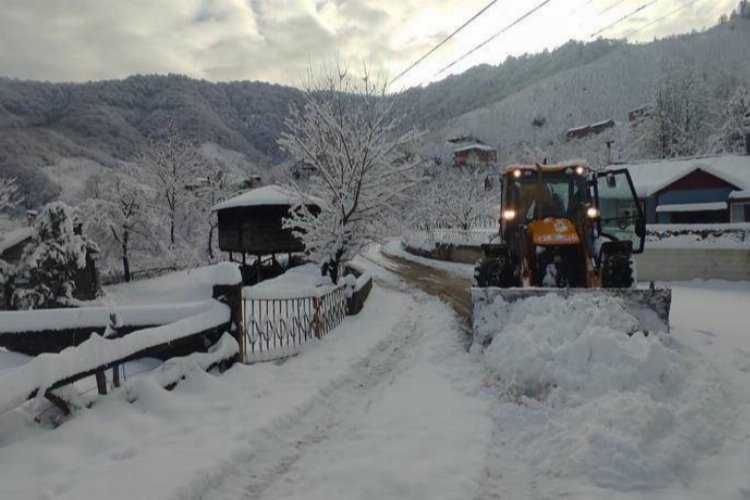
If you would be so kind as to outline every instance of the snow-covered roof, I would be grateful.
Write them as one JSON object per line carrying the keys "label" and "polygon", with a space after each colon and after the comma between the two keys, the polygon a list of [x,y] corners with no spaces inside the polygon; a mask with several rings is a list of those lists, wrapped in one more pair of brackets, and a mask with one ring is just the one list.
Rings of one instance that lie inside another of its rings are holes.
{"label": "snow-covered roof", "polygon": [[730,192],[729,198],[730,200],[743,199],[750,199],[750,189],[746,190],[733,191],[731,194]]}
{"label": "snow-covered roof", "polygon": [[485,151],[497,151],[494,147],[482,144],[472,144],[460,147],[453,150],[454,153],[456,153],[475,149]]}
{"label": "snow-covered roof", "polygon": [[0,235],[0,254],[20,243],[34,236],[35,232],[34,228],[30,227],[23,227],[4,234]]}
{"label": "snow-covered roof", "polygon": [[282,206],[291,206],[301,204],[321,204],[323,200],[313,197],[306,197],[288,188],[276,185],[271,185],[251,190],[216,205],[212,208],[212,212],[229,208],[273,205]]}
{"label": "snow-covered roof", "polygon": [[657,206],[656,211],[657,213],[670,212],[692,212],[711,211],[726,210],[728,206],[727,202],[710,202],[706,203],[675,204],[664,204]]}
{"label": "snow-covered roof", "polygon": [[584,131],[588,130],[592,126],[588,125],[582,125],[584,126],[579,126],[572,128],[568,129],[566,133],[570,134],[571,133]]}
{"label": "snow-covered roof", "polygon": [[627,168],[630,172],[638,196],[642,198],[652,195],[691,173],[699,169],[717,177],[733,185],[742,190],[750,189],[750,156],[740,156],[726,155],[688,158],[669,160],[659,160],[613,166],[612,169]]}
{"label": "snow-covered roof", "polygon": [[592,128],[598,128],[613,125],[616,123],[611,119],[607,119],[599,122],[597,122],[591,125]]}

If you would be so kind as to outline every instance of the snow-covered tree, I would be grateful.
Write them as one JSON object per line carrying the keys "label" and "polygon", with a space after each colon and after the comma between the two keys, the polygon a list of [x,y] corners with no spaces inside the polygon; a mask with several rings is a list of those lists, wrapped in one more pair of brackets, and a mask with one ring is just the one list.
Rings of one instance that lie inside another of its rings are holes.
{"label": "snow-covered tree", "polygon": [[329,274],[334,282],[338,281],[341,264],[353,257],[367,241],[379,237],[390,219],[396,200],[417,181],[415,171],[421,161],[408,151],[417,134],[402,131],[392,96],[387,95],[385,80],[371,75],[367,69],[361,79],[341,69],[334,71],[325,71],[318,77],[311,77],[303,94],[303,103],[292,106],[279,144],[292,158],[307,166],[312,172],[306,194],[312,196],[320,207],[320,213],[314,213],[303,205],[297,206],[287,224],[303,241],[310,256],[321,263],[323,273]]}
{"label": "snow-covered tree", "polygon": [[646,139],[651,145],[652,152],[661,158],[696,155],[703,152],[707,149],[711,118],[711,105],[707,88],[703,79],[699,76],[692,73],[679,73],[668,76],[658,85],[649,127],[645,127]]}
{"label": "snow-covered tree", "polygon": [[169,249],[174,251],[178,241],[178,230],[189,224],[189,210],[197,195],[196,191],[190,188],[201,176],[206,177],[207,163],[204,157],[200,155],[196,147],[180,134],[175,124],[171,122],[165,139],[151,141],[149,146],[139,159],[139,163],[145,172],[148,180],[156,193],[156,203],[165,219],[168,230]]}
{"label": "snow-covered tree", "polygon": [[497,202],[496,197],[486,189],[486,169],[467,167],[460,168],[448,167],[442,174],[437,176],[430,182],[427,197],[433,215],[442,225],[467,231],[471,229],[482,219],[491,214],[491,206]]}
{"label": "snow-covered tree", "polygon": [[159,222],[153,208],[153,190],[126,172],[119,172],[114,174],[96,176],[90,179],[88,184],[89,198],[84,204],[89,234],[98,242],[105,256],[116,255],[122,266],[122,274],[125,281],[131,281],[131,255],[134,248],[142,248],[153,245],[154,235]]}
{"label": "snow-covered tree", "polygon": [[746,87],[740,86],[730,100],[729,100],[725,114],[725,121],[716,139],[716,148],[718,152],[747,154],[750,155],[750,130],[748,127],[750,120],[750,92]]}
{"label": "snow-covered tree", "polygon": [[38,215],[35,225],[36,234],[33,242],[25,251],[15,274],[14,293],[12,300],[15,308],[24,309],[46,308],[70,305],[75,289],[75,278],[78,272],[86,267],[87,253],[97,247],[82,234],[74,209],[61,202],[54,202],[45,206]]}
{"label": "snow-covered tree", "polygon": [[10,207],[17,205],[22,202],[23,198],[20,192],[20,190],[15,179],[4,177],[0,177],[0,212],[1,212]]}

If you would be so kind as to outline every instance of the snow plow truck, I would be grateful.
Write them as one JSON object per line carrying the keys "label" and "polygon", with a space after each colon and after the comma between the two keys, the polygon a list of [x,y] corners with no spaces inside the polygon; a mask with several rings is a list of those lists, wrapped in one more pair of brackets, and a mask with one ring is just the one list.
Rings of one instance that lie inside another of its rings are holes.
{"label": "snow plow truck", "polygon": [[645,218],[627,169],[610,169],[595,171],[584,162],[571,162],[557,165],[515,165],[504,168],[501,175],[500,231],[488,244],[482,245],[484,255],[475,265],[472,299],[475,319],[479,309],[501,297],[507,302],[553,293],[564,295],[587,293],[593,294],[604,293],[621,297],[624,305],[639,321],[643,331],[667,331],[672,290],[657,287],[637,288],[633,255],[643,252],[645,241]]}

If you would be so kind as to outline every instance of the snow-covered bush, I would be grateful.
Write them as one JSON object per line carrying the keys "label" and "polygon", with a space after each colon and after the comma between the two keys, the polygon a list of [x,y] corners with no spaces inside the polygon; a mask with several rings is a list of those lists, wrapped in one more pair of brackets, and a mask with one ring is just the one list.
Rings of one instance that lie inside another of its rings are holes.
{"label": "snow-covered bush", "polygon": [[25,309],[46,308],[69,305],[72,301],[75,288],[75,277],[80,270],[85,268],[88,252],[96,250],[96,246],[82,234],[74,210],[63,202],[53,202],[44,207],[37,218],[35,226],[36,234],[31,245],[25,250],[15,275],[14,284],[15,288],[12,300],[14,308]]}
{"label": "snow-covered bush", "polygon": [[303,242],[311,258],[321,263],[322,269],[337,283],[342,263],[352,258],[367,241],[379,237],[387,227],[400,197],[416,183],[415,168],[421,163],[409,150],[416,136],[413,132],[404,133],[400,128],[401,118],[396,115],[393,96],[386,95],[386,81],[366,73],[362,79],[340,69],[334,72],[326,71],[317,79],[309,81],[301,105],[293,105],[279,144],[290,156],[312,171],[305,195],[320,208],[319,214],[304,205],[296,207],[291,218],[285,222]]}

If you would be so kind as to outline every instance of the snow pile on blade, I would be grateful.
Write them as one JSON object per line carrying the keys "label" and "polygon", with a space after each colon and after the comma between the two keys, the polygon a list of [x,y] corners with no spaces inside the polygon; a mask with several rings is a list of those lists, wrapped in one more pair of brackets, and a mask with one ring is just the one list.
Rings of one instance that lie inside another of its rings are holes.
{"label": "snow pile on blade", "polygon": [[[698,353],[668,334],[628,334],[638,322],[625,308],[621,298],[609,296],[573,295],[567,298],[551,294],[508,303],[499,297],[485,308],[475,327],[485,341],[484,362],[504,397],[496,420],[504,435],[508,435],[520,455],[540,473],[558,476],[588,476],[596,486],[625,490],[659,487],[679,478],[687,478],[692,465],[703,455],[719,450],[731,429],[734,404],[726,382]],[[481,343],[476,341],[475,350],[481,350]]]}

